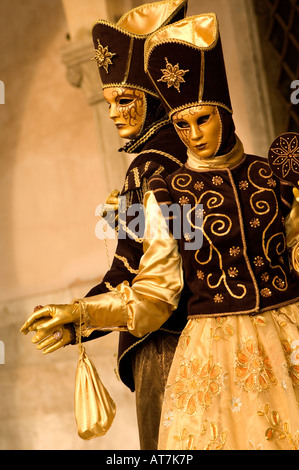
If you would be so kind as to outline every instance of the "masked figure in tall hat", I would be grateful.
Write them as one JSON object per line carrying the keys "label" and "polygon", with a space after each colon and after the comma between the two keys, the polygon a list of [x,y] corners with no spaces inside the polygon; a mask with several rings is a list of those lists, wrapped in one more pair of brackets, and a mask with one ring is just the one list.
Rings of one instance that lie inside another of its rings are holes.
{"label": "masked figure in tall hat", "polygon": [[[213,13],[185,19],[156,33],[149,38],[145,47],[145,67],[159,94],[179,136],[188,148],[188,159],[186,164],[165,180],[156,176],[150,182],[151,192],[147,194],[148,202],[162,207],[175,203],[182,206],[189,204],[189,217],[193,222],[193,235],[188,237],[182,230],[179,246],[186,282],[192,293],[188,307],[188,322],[181,336],[168,380],[162,416],[159,447],[163,449],[221,449],[244,450],[255,449],[274,450],[299,448],[299,363],[298,359],[299,291],[298,275],[299,239],[299,203],[294,197],[292,186],[275,177],[266,159],[245,154],[242,143],[236,135],[217,19]],[[189,250],[188,245],[198,230],[202,235],[202,246],[198,249]]]}
{"label": "masked figure in tall hat", "polygon": [[[95,50],[95,60],[98,64],[104,97],[109,106],[109,116],[114,122],[119,135],[128,141],[122,150],[130,154],[137,154],[127,172],[121,195],[126,201],[125,209],[134,204],[142,204],[144,194],[148,187],[149,178],[156,173],[164,177],[177,169],[185,162],[187,157],[185,147],[176,134],[160,101],[158,94],[144,70],[144,44],[149,35],[163,26],[181,19],[186,15],[187,0],[166,0],[153,3],[144,4],[126,13],[116,24],[105,20],[98,21],[93,25],[92,34]],[[179,310],[168,323],[162,325],[162,329],[152,334],[147,331],[137,337],[128,332],[120,332],[118,358],[118,374],[125,385],[131,390],[136,392],[136,404],[141,448],[154,450],[157,445],[161,406],[165,382],[180,333],[186,322],[186,302],[182,300]],[[119,218],[119,240],[111,268],[104,277],[102,282],[87,294],[85,302],[94,304],[95,299],[115,288],[124,281],[130,285],[138,270],[139,262],[143,252],[142,240],[127,229],[132,217],[125,215]],[[70,342],[74,342],[68,330],[64,329],[62,338],[57,341],[48,330],[38,334],[34,339],[40,349],[46,352],[51,352]],[[114,191],[108,199],[109,206],[116,205],[118,193]],[[105,333],[89,333],[83,340],[95,339]]]}

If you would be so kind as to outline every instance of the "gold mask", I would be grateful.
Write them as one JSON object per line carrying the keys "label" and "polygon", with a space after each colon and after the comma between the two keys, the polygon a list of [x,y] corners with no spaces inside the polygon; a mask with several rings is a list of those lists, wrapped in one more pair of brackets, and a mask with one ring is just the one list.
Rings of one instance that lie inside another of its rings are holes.
{"label": "gold mask", "polygon": [[194,106],[175,113],[172,117],[175,129],[183,143],[196,155],[202,159],[210,158],[216,155],[221,145],[222,133],[222,126],[220,116],[217,107],[204,105],[205,106]]}
{"label": "gold mask", "polygon": [[142,130],[146,114],[146,100],[145,93],[136,89],[124,87],[108,87],[103,90],[103,95],[109,106],[109,116],[114,122],[121,138],[131,139],[137,136]]}

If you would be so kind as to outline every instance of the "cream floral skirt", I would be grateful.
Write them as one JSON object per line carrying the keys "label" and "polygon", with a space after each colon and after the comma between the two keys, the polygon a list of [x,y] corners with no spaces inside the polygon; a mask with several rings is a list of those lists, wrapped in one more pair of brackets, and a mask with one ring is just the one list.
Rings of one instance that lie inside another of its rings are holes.
{"label": "cream floral skirt", "polygon": [[181,335],[170,372],[164,398],[160,429],[159,450],[299,450],[299,303],[255,316],[231,316],[219,318],[206,318],[190,320]]}

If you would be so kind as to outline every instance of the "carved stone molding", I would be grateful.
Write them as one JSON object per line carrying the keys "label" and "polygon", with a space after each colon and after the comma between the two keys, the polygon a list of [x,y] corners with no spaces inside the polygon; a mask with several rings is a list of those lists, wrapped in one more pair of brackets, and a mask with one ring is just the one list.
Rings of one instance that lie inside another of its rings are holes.
{"label": "carved stone molding", "polygon": [[91,39],[84,39],[68,43],[61,51],[61,58],[67,69],[66,76],[70,84],[75,87],[80,88],[84,91],[88,104],[92,106],[102,101],[103,99],[101,92],[100,94],[101,84],[98,69],[96,62],[92,60],[94,56],[94,48]]}

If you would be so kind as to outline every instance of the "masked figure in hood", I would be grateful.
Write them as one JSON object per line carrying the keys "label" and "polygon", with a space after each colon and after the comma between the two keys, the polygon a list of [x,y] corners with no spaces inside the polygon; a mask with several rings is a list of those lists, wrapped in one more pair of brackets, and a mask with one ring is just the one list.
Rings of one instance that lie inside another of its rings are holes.
{"label": "masked figure in hood", "polygon": [[[95,59],[98,65],[104,97],[109,107],[109,115],[115,124],[120,137],[129,140],[122,150],[129,154],[137,154],[128,169],[120,196],[125,200],[125,210],[135,204],[141,204],[151,176],[159,174],[164,178],[180,167],[187,159],[186,148],[177,136],[161,103],[158,94],[144,70],[144,44],[149,35],[163,26],[181,19],[186,15],[187,0],[165,0],[142,5],[125,14],[116,24],[105,20],[98,21],[93,25],[92,34],[95,50]],[[172,359],[180,333],[186,322],[186,301],[182,300],[177,313],[158,331],[151,334],[147,332],[140,339],[125,331],[120,333],[118,356],[118,375],[124,384],[136,393],[136,405],[141,449],[155,450],[157,445],[160,414],[165,384]],[[90,298],[109,292],[123,282],[130,284],[138,271],[139,262],[143,252],[142,239],[131,232],[128,228],[133,217],[126,214],[118,217],[118,243],[112,265],[100,284],[94,287],[86,296],[86,301]],[[39,332],[33,340],[44,353],[51,352],[69,343],[76,343],[72,321],[67,326],[61,329],[59,339],[56,330],[49,335],[47,330]],[[118,205],[118,191],[113,191],[107,201],[113,207]],[[83,341],[94,339],[105,334],[97,331],[85,337]]]}

